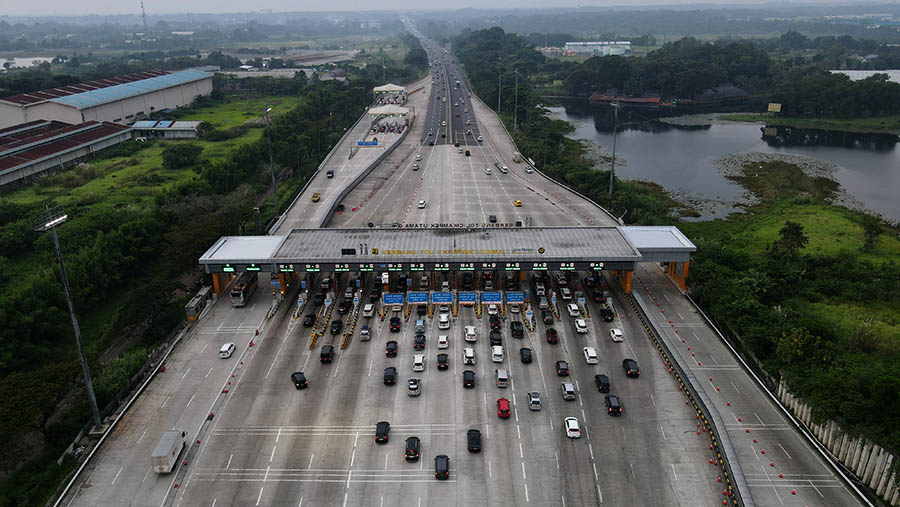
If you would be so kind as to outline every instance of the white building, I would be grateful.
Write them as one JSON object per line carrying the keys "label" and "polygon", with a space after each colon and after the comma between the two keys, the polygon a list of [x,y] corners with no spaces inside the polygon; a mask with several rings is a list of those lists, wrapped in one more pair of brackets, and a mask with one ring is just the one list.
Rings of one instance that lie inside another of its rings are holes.
{"label": "white building", "polygon": [[138,113],[148,115],[157,110],[172,109],[190,104],[196,97],[208,95],[212,90],[212,74],[195,70],[184,70],[176,72],[153,71],[121,76],[7,97],[0,99],[0,128],[38,120],[55,120],[76,124],[91,120],[130,123]]}
{"label": "white building", "polygon": [[624,55],[630,53],[632,44],[628,41],[600,41],[598,42],[566,42],[565,48],[564,52],[577,53],[585,53],[596,54],[605,56],[614,55]]}
{"label": "white building", "polygon": [[151,120],[135,122],[132,126],[133,132],[135,137],[151,138],[181,139],[198,138],[200,126],[202,122],[198,121],[174,121],[164,120],[162,121]]}

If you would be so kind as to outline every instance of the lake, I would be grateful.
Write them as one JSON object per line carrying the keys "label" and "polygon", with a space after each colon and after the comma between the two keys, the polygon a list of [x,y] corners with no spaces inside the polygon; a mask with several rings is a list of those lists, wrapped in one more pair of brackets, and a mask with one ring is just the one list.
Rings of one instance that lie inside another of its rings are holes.
{"label": "lake", "polygon": [[[898,136],[833,133],[795,129],[779,129],[777,136],[763,137],[762,125],[731,122],[684,126],[666,124],[649,117],[652,113],[637,111],[620,111],[616,153],[616,175],[622,178],[647,180],[658,183],[684,201],[698,203],[703,219],[722,217],[737,209],[735,203],[743,202],[744,189],[724,177],[716,168],[715,161],[724,155],[755,152],[801,156],[823,161],[836,166],[831,178],[839,182],[848,195],[867,209],[880,213],[890,220],[900,221],[900,151],[897,147]],[[613,139],[609,109],[591,105],[582,100],[562,101],[562,106],[548,107],[552,117],[568,121],[576,128],[571,137],[593,141],[611,154]]]}

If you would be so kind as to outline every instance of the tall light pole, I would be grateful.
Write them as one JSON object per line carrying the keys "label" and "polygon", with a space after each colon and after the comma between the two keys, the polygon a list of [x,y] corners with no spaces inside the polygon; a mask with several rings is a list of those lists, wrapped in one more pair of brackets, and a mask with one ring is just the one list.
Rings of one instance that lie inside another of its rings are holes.
{"label": "tall light pole", "polygon": [[67,220],[67,215],[63,213],[61,209],[57,208],[48,208],[44,216],[40,218],[38,227],[34,230],[41,232],[50,231],[58,261],[70,316],[73,328],[91,410],[94,428],[99,429],[102,425],[95,395],[89,367],[85,354],[80,329],[75,311],[69,284],[57,235],[56,227]]}
{"label": "tall light pole", "polygon": [[501,110],[501,106],[502,102],[501,103],[502,81],[502,70],[501,59],[502,58],[498,57],[498,105],[497,112],[499,116]]}
{"label": "tall light pole", "polygon": [[267,128],[266,128],[268,144],[268,152],[273,188],[274,218],[279,218],[277,195],[277,183],[272,152],[271,129],[269,113],[272,109],[271,107],[267,107],[265,111],[265,115]]}
{"label": "tall light pole", "polygon": [[517,107],[518,77],[518,73],[517,69],[514,69],[515,77],[515,89],[514,87],[515,92],[514,109],[514,134],[517,130],[517,112],[518,108]]}
{"label": "tall light pole", "polygon": [[611,195],[613,192],[613,186],[614,172],[616,156],[616,147],[617,125],[617,119],[618,109],[620,105],[616,102],[612,102],[611,105],[614,111],[614,117],[613,128],[614,132],[613,141],[613,150],[610,174],[609,187],[609,194]]}

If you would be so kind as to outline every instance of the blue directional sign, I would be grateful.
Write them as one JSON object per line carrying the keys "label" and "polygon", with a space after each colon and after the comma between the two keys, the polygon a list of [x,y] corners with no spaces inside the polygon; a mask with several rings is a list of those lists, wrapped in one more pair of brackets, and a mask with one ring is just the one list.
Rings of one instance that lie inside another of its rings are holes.
{"label": "blue directional sign", "polygon": [[476,300],[474,292],[458,292],[458,300],[460,304],[474,304]]}
{"label": "blue directional sign", "polygon": [[481,299],[483,304],[500,304],[502,301],[502,292],[497,291],[495,292],[482,292],[482,297]]}
{"label": "blue directional sign", "polygon": [[403,304],[403,293],[384,293],[383,296],[383,305],[399,305]]}
{"label": "blue directional sign", "polygon": [[428,301],[428,292],[408,292],[407,297],[409,304],[426,304]]}
{"label": "blue directional sign", "polygon": [[432,294],[432,302],[436,304],[448,304],[452,303],[452,292],[436,292]]}
{"label": "blue directional sign", "polygon": [[524,303],[524,292],[506,292],[506,299],[507,303]]}
{"label": "blue directional sign", "polygon": [[357,141],[357,145],[360,146],[377,146],[379,141],[375,140],[373,141]]}

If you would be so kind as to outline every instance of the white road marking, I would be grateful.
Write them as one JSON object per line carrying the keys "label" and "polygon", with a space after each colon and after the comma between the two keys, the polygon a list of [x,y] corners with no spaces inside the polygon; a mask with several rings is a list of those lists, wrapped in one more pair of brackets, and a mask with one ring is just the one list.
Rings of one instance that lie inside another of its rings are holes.
{"label": "white road marking", "polygon": [[730,381],[730,383],[736,392],[737,394],[741,394],[741,393],[737,387],[734,383]]}
{"label": "white road marking", "polygon": [[754,412],[754,414],[760,423],[764,425],[765,424],[759,416],[758,413]]}
{"label": "white road marking", "polygon": [[523,479],[527,481],[526,473],[525,469],[525,465],[524,460],[521,464]]}
{"label": "white road marking", "polygon": [[651,401],[654,407],[656,406],[655,399],[652,393],[650,394],[651,400]]}
{"label": "white road marking", "polygon": [[631,473],[633,480],[636,480],[635,473],[634,474],[633,462],[630,466]]}
{"label": "white road marking", "polygon": [[594,457],[593,449],[592,448],[592,444],[589,444],[588,447],[592,462],[595,458]]}
{"label": "white road marking", "polygon": [[515,421],[517,422],[519,421],[517,409],[515,407],[514,409]]}
{"label": "white road marking", "polygon": [[670,300],[666,294],[663,294],[663,295],[667,302],[670,302]]}
{"label": "white road marking", "polygon": [[277,444],[275,447],[274,445],[270,456],[269,462],[272,462],[277,448]]}
{"label": "white road marking", "polygon": [[489,459],[488,464],[489,478],[492,478],[492,464],[490,460]]}
{"label": "white road marking", "polygon": [[201,349],[199,352],[201,354],[205,351],[209,344],[210,343],[206,343]]}
{"label": "white road marking", "polygon": [[811,482],[813,481],[808,481],[814,490],[818,493],[821,498],[824,498],[824,496],[818,488]]}
{"label": "white road marking", "polygon": [[565,495],[561,495],[562,505],[562,507],[566,507]]}
{"label": "white road marking", "polygon": [[597,489],[600,503],[603,503],[603,499],[602,492],[600,489],[600,488],[598,484]]}
{"label": "white road marking", "polygon": [[683,315],[676,311],[676,313],[682,321],[686,320],[684,319]]}
{"label": "white road marking", "polygon": [[164,409],[168,402],[171,397],[171,395],[168,395],[161,406],[159,407]]}
{"label": "white road marking", "polygon": [[674,463],[670,463],[673,473],[673,475],[676,481],[678,480],[676,471],[674,465]]}
{"label": "white road marking", "polygon": [[209,375],[213,370],[212,366],[208,371],[204,378],[208,378]]}
{"label": "white road marking", "polygon": [[225,468],[226,470],[230,468],[230,465],[232,461],[233,457],[233,452],[231,455],[230,453],[229,459],[227,463]]}
{"label": "white road marking", "polygon": [[521,440],[520,427],[517,423],[516,427],[517,431],[517,438]]}
{"label": "white road marking", "polygon": [[525,494],[525,498],[527,503],[531,503],[530,502],[528,491],[527,482],[525,485],[524,483]]}
{"label": "white road marking", "polygon": [[388,462],[389,456],[386,452],[385,456],[385,460],[384,469],[387,470],[388,468]]}
{"label": "white road marking", "polygon": [[261,487],[259,493],[258,498],[255,505],[260,505],[261,498],[263,493],[264,487]]}
{"label": "white road marking", "polygon": [[191,368],[189,367],[184,373],[182,377],[182,379],[183,381],[189,372],[190,372]]}
{"label": "white road marking", "polygon": [[354,447],[351,454],[350,467],[352,467],[354,462],[355,456],[355,449]]}
{"label": "white road marking", "polygon": [[215,507],[215,506],[217,502],[217,498],[214,498],[213,503],[212,501],[211,507]]}
{"label": "white road marking", "polygon": [[663,440],[667,440],[667,439],[666,435],[662,426],[660,425],[659,427],[661,434],[663,438]]}
{"label": "white road marking", "polygon": [[268,475],[269,475],[270,468],[271,467],[267,466],[265,474],[263,480],[263,482],[267,482]]}
{"label": "white road marking", "polygon": [[596,467],[596,466],[595,462],[592,466],[595,479],[595,481],[598,481],[599,479]]}
{"label": "white road marking", "polygon": [[560,467],[559,461],[558,452],[555,452],[556,466],[558,470]]}
{"label": "white road marking", "polygon": [[309,461],[309,463],[307,469],[311,469],[311,466],[314,458],[314,454],[311,454]]}
{"label": "white road marking", "polygon": [[773,485],[772,487],[781,505],[784,505],[784,502],[781,497],[778,493],[777,488]]}
{"label": "white road marking", "polygon": [[196,395],[197,394],[193,394],[185,406],[186,409],[190,404],[191,404],[194,399]]}
{"label": "white road marking", "polygon": [[304,498],[305,497],[301,497],[299,502],[298,507],[302,507],[303,502]]}
{"label": "white road marking", "polygon": [[146,481],[147,478],[152,469],[152,467],[148,467],[148,469],[146,473],[141,482],[142,484],[145,480]]}
{"label": "white road marking", "polygon": [[111,485],[114,485],[119,476],[123,470],[124,469],[124,465],[123,467],[121,467],[114,477],[111,483]]}
{"label": "white road marking", "polygon": [[710,355],[710,357],[715,364],[718,365],[720,364],[716,359],[714,356]]}
{"label": "white road marking", "polygon": [[345,493],[345,494],[342,506],[345,507],[346,507],[347,503],[348,495],[348,493]]}
{"label": "white road marking", "polygon": [[137,441],[138,445],[139,444],[146,434],[148,430],[149,429],[145,429],[143,433],[141,435]]}
{"label": "white road marking", "polygon": [[792,458],[790,455],[780,443],[778,444],[781,449],[788,458],[792,460]]}
{"label": "white road marking", "polygon": [[275,442],[277,443],[279,440],[282,429],[283,428],[279,427],[276,436]]}
{"label": "white road marking", "polygon": [[[520,458],[524,458],[522,443],[520,441],[519,444]],[[523,462],[523,466],[524,468],[524,464]]]}

